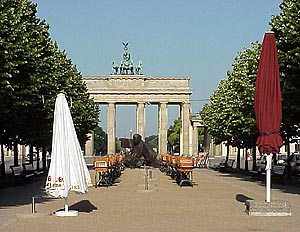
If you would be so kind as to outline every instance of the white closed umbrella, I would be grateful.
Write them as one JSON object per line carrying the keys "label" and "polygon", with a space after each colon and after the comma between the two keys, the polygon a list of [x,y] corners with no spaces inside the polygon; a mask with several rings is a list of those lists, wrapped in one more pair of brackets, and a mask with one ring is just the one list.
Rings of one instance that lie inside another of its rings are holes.
{"label": "white closed umbrella", "polygon": [[74,216],[78,215],[78,211],[68,210],[68,204],[67,199],[69,191],[74,191],[80,193],[86,193],[88,190],[88,186],[91,186],[91,178],[80,147],[67,101],[64,94],[60,93],[56,98],[54,114],[51,161],[46,183],[46,192],[49,196],[57,198],[65,198],[65,210],[56,212],[56,216]]}

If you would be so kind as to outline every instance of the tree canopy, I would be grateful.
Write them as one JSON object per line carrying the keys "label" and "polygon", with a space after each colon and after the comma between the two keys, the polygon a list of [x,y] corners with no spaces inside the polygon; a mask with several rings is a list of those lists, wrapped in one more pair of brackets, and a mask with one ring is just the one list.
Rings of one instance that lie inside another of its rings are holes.
{"label": "tree canopy", "polygon": [[272,17],[270,23],[271,29],[275,34],[278,52],[278,56],[280,73],[283,104],[282,103],[283,114],[282,134],[285,141],[294,136],[299,136],[300,116],[299,118],[300,110],[300,12],[300,2],[297,0],[283,0],[279,6],[281,10],[280,14]]}
{"label": "tree canopy", "polygon": [[96,154],[106,154],[107,152],[107,135],[103,130],[101,127],[97,126],[95,129],[94,134],[95,135],[94,146]]}
{"label": "tree canopy", "polygon": [[[217,144],[226,141],[235,146],[248,148],[255,145],[257,134],[254,112],[254,85],[256,78],[257,68],[261,45],[257,42],[252,44],[249,49],[246,48],[235,58],[232,71],[228,71],[226,80],[222,80],[217,89],[210,98],[210,103],[205,105],[200,113],[205,125],[209,127],[209,132],[214,138],[214,140]],[[271,30],[275,32],[278,54],[282,92],[283,110],[283,117],[281,129],[282,134],[287,143],[290,138],[299,136],[300,115],[300,30],[300,2],[297,0],[283,0],[280,5],[281,11],[279,15],[273,16],[270,22]]]}
{"label": "tree canopy", "polygon": [[257,42],[256,43],[252,43],[250,48],[246,48],[241,52],[239,52],[232,65],[233,69],[227,72],[227,79],[220,82],[218,88],[210,98],[210,103],[205,105],[200,113],[205,125],[217,144],[226,141],[234,146],[242,148],[249,148],[254,146],[257,134],[254,112],[254,88],[260,50],[261,45]]}
{"label": "tree canopy", "polygon": [[87,92],[87,88],[82,80],[82,76],[64,51],[60,51],[57,44],[51,40],[49,32],[49,26],[44,20],[40,20],[36,15],[37,12],[35,4],[28,0],[2,0],[0,4],[0,100],[1,107],[0,114],[0,143],[9,146],[16,143],[23,144],[28,144],[40,147],[49,146],[51,143],[52,127],[54,104],[57,94],[61,92],[65,93],[69,103],[71,112],[79,140],[83,146],[87,138],[87,133],[93,129],[97,124],[98,118],[98,109],[89,96]]}

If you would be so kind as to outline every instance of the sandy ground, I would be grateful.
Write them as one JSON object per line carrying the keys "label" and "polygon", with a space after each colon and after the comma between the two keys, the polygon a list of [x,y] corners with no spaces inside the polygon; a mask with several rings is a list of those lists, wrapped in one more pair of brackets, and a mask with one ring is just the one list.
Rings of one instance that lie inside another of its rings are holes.
{"label": "sandy ground", "polygon": [[[245,211],[245,199],[265,200],[265,188],[263,183],[231,174],[224,174],[208,169],[195,169],[193,175],[194,187],[185,186],[181,188],[169,177],[157,169],[153,169],[153,176],[150,182],[149,192],[144,189],[144,169],[126,169],[115,185],[108,188],[104,187],[97,188],[91,187],[87,194],[79,195],[72,192],[69,195],[69,203],[70,209],[77,209],[80,214],[76,217],[56,217],[54,212],[64,208],[64,199],[50,199],[43,193],[44,181],[40,181],[19,186],[0,190],[0,231],[29,231],[33,232],[62,231],[141,231],[145,232],[164,231],[274,231],[299,231],[300,205],[299,188],[282,185],[273,185],[271,200],[286,200],[292,204],[292,216],[282,217],[258,217],[248,216]],[[31,206],[32,196],[35,196],[36,204],[36,214],[31,214]],[[93,178],[93,171],[90,172]]]}

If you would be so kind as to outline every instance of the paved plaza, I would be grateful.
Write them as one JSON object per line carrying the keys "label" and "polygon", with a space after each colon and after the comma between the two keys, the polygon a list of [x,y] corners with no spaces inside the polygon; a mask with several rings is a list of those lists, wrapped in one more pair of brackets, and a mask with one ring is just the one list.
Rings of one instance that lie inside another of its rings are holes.
{"label": "paved plaza", "polygon": [[[50,199],[43,193],[44,180],[19,186],[0,189],[0,231],[30,231],[34,232],[61,231],[141,231],[145,232],[168,231],[287,231],[299,231],[300,205],[299,188],[285,185],[272,185],[271,200],[286,200],[292,204],[292,216],[282,217],[258,217],[248,216],[245,211],[245,200],[249,199],[260,200],[265,200],[265,190],[264,183],[234,174],[227,174],[208,169],[195,169],[193,175],[194,187],[185,186],[181,188],[169,177],[157,169],[152,169],[152,177],[148,191],[145,190],[143,169],[126,169],[113,187],[90,187],[88,194],[80,195],[70,192],[69,197],[69,203],[70,209],[76,209],[80,212],[78,217],[57,217],[52,213],[64,207],[64,199]],[[31,214],[31,206],[32,196],[35,196],[36,204],[36,214]]]}

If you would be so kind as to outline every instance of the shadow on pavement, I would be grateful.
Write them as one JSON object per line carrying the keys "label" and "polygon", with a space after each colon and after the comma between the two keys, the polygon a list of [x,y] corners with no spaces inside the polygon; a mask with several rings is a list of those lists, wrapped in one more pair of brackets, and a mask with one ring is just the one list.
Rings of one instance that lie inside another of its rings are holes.
{"label": "shadow on pavement", "polygon": [[[271,183],[271,188],[273,189],[277,189],[283,192],[284,193],[296,194],[300,195],[300,189],[299,185],[295,185],[291,184],[287,181],[287,177],[282,178],[274,176],[272,176],[271,179],[272,185]],[[253,182],[261,186],[265,186],[265,178],[259,179],[251,177],[251,175],[246,173],[240,173],[237,171],[233,169],[231,172],[223,173],[220,172],[219,175],[220,177],[231,178],[236,178],[240,180],[241,181]]]}
{"label": "shadow on pavement", "polygon": [[[97,207],[92,204],[89,200],[83,200],[74,204],[69,207],[71,211],[72,210],[77,210],[78,212],[82,212],[89,213],[93,211],[93,210],[97,210]],[[62,210],[64,209],[59,209]]]}
{"label": "shadow on pavement", "polygon": [[247,200],[254,200],[252,198],[248,197],[243,194],[238,194],[236,195],[236,199],[238,202],[245,203],[246,201]]}
{"label": "shadow on pavement", "polygon": [[42,203],[50,201],[52,201],[52,199],[47,196],[44,190],[45,184],[45,178],[41,179],[43,180],[39,180],[21,185],[11,186],[4,188],[0,189],[0,209],[5,207],[16,206],[20,206],[30,204],[32,203],[32,197],[35,197],[35,201],[38,203]]}

